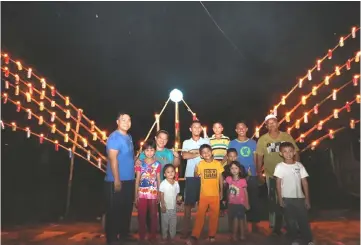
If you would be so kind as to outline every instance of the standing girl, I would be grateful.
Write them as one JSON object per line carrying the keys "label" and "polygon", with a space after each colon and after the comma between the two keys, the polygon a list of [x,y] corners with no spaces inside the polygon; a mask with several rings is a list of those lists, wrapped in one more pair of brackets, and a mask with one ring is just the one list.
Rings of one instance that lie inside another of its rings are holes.
{"label": "standing girl", "polygon": [[164,243],[168,237],[168,231],[169,233],[169,237],[172,242],[176,234],[177,215],[176,210],[177,200],[177,196],[180,192],[180,188],[178,183],[175,179],[175,167],[171,164],[166,164],[163,169],[165,178],[160,185],[159,191],[160,193],[161,215],[162,223],[162,238]]}
{"label": "standing girl", "polygon": [[149,241],[155,242],[156,238],[157,226],[157,216],[159,195],[158,194],[158,188],[160,184],[160,176],[161,164],[155,160],[155,156],[156,146],[154,141],[148,141],[144,143],[143,148],[145,156],[145,160],[141,160],[141,164],[136,167],[135,201],[134,202],[138,210],[139,235],[141,243],[145,241],[146,233],[146,221],[147,213],[150,212],[150,223],[151,221],[150,229],[150,233],[148,237]]}
{"label": "standing girl", "polygon": [[232,240],[237,241],[238,239],[238,230],[240,234],[240,240],[245,240],[245,234],[246,224],[245,215],[245,211],[249,209],[249,205],[247,189],[247,185],[246,178],[247,174],[244,167],[237,161],[230,162],[230,171],[232,175],[227,177],[226,180],[229,186],[228,193],[228,213],[230,220],[233,224],[233,231]]}

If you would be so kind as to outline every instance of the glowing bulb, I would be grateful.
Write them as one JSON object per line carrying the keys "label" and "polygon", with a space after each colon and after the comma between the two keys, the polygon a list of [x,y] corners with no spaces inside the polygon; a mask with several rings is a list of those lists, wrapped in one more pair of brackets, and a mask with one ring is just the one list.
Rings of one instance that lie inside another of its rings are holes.
{"label": "glowing bulb", "polygon": [[322,61],[321,60],[317,60],[317,71],[320,71],[321,69],[321,63]]}
{"label": "glowing bulb", "polygon": [[181,91],[177,89],[173,89],[170,93],[170,95],[169,95],[171,100],[176,103],[177,103],[183,100],[183,95]]}
{"label": "glowing bulb", "polygon": [[298,86],[299,84],[299,88],[302,88],[303,84],[303,79],[301,77],[299,80]]}
{"label": "glowing bulb", "polygon": [[339,44],[340,47],[343,47],[344,45],[344,37],[340,37]]}
{"label": "glowing bulb", "polygon": [[329,76],[326,76],[324,82],[325,85],[329,85]]}

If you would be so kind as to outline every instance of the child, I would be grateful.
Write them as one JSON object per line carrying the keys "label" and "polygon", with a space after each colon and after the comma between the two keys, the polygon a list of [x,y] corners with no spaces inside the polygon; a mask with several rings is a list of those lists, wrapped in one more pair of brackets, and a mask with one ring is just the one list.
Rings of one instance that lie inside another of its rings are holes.
{"label": "child", "polygon": [[201,181],[201,186],[198,210],[196,215],[196,219],[192,233],[191,239],[187,241],[187,244],[190,245],[199,239],[204,223],[206,212],[209,206],[209,241],[214,242],[218,226],[218,222],[220,207],[220,200],[223,195],[223,178],[222,176],[223,168],[220,162],[213,159],[212,150],[211,146],[207,144],[203,144],[200,148],[200,154],[203,159],[196,167],[194,173],[195,176],[199,176]]}
{"label": "child", "polygon": [[159,190],[160,192],[161,217],[162,221],[162,238],[165,242],[168,237],[168,231],[169,233],[171,242],[173,240],[176,234],[177,215],[176,211],[177,196],[180,192],[180,188],[178,182],[174,180],[175,174],[175,167],[171,164],[166,164],[163,169],[165,179],[161,182]]}
{"label": "child", "polygon": [[240,240],[245,240],[246,221],[245,218],[245,211],[249,209],[249,205],[247,187],[247,183],[246,179],[247,174],[243,165],[236,161],[233,161],[230,165],[230,169],[232,176],[228,176],[226,179],[227,184],[229,185],[228,193],[228,213],[229,217],[232,222],[233,231],[232,240],[237,242],[238,238],[237,234],[239,229],[240,236]]}
{"label": "child", "polygon": [[[296,240],[298,232],[297,223],[302,237],[308,245],[314,245],[308,218],[307,210],[310,209],[310,204],[307,177],[309,176],[306,170],[302,164],[294,160],[296,152],[294,145],[289,142],[284,142],[280,144],[280,153],[284,160],[285,161],[278,164],[275,169],[274,176],[277,177],[276,183],[278,200],[281,207],[284,208],[284,215],[286,222],[288,234],[293,241],[295,241],[293,244],[299,244],[294,240]],[[304,193],[302,190],[303,187]]]}
{"label": "child", "polygon": [[[228,190],[228,186],[225,180],[229,176],[231,176],[230,169],[230,163],[237,160],[238,155],[236,149],[232,148],[228,148],[230,149],[227,149],[227,153],[225,159],[226,160],[222,162],[223,169],[224,167],[224,171],[222,174],[224,181],[223,191],[224,190]],[[227,211],[227,200],[228,196],[227,191],[224,191],[223,193],[223,197],[220,206],[220,216],[223,217],[225,212],[226,209]]]}
{"label": "child", "polygon": [[156,237],[157,227],[157,222],[158,198],[159,200],[158,192],[158,188],[160,184],[160,176],[161,164],[155,160],[155,156],[156,146],[154,141],[146,141],[143,146],[145,157],[141,162],[140,166],[136,166],[135,198],[134,202],[138,210],[139,234],[141,244],[145,241],[146,231],[146,222],[147,212],[150,212],[151,220],[150,234],[148,238],[151,241],[155,241]]}
{"label": "child", "polygon": [[[237,151],[235,148],[229,148],[227,151],[226,160],[222,165],[224,169],[224,171],[222,174],[224,180],[223,193],[223,197],[221,203],[221,215],[223,218],[225,211],[227,209],[228,191],[227,193],[228,187],[228,183],[227,185],[226,179],[228,176],[232,176],[230,170],[230,164],[234,161],[236,161],[238,156]],[[228,218],[230,230],[232,233],[232,228],[231,230],[232,224],[232,220],[231,220],[229,215],[228,214]]]}
{"label": "child", "polygon": [[219,122],[215,122],[213,125],[213,129],[214,135],[208,140],[210,140],[210,144],[212,148],[212,152],[215,160],[222,161],[223,161],[226,155],[228,147],[230,141],[229,137],[225,136],[222,134],[223,130],[223,125]]}

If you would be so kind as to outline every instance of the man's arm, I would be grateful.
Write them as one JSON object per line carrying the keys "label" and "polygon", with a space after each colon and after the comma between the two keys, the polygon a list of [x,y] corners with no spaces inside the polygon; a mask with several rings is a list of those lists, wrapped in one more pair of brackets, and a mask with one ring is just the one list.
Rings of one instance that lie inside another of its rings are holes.
{"label": "man's arm", "polygon": [[180,166],[181,160],[179,155],[178,152],[173,151],[173,166],[176,168]]}
{"label": "man's arm", "polygon": [[300,162],[300,156],[299,151],[296,151],[295,156],[295,160],[298,162]]}
{"label": "man's arm", "polygon": [[120,180],[119,176],[120,176],[118,164],[119,164],[117,158],[119,152],[118,150],[110,149],[108,151],[108,156],[110,163],[111,170],[114,178],[114,182],[116,191],[120,191],[121,186],[120,185]]}
{"label": "man's arm", "polygon": [[197,150],[193,150],[189,151],[183,151],[182,154],[183,159],[188,160],[188,159],[192,159],[200,156],[199,151]]}
{"label": "man's arm", "polygon": [[256,153],[254,154],[254,158],[256,166],[257,175],[260,176],[261,176],[261,173],[263,164],[264,156]]}
{"label": "man's arm", "polygon": [[194,177],[199,177],[198,168],[197,164],[194,169]]}

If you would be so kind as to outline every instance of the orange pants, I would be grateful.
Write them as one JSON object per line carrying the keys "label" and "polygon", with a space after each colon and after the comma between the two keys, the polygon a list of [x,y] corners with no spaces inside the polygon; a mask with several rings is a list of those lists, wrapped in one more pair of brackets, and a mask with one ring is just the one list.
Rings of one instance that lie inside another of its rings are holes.
{"label": "orange pants", "polygon": [[220,208],[220,197],[218,196],[200,196],[199,204],[197,213],[196,215],[196,219],[192,233],[192,236],[198,239],[199,238],[202,231],[205,219],[206,213],[209,206],[209,227],[208,234],[209,232],[209,237],[215,237],[217,231]]}

